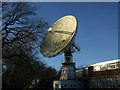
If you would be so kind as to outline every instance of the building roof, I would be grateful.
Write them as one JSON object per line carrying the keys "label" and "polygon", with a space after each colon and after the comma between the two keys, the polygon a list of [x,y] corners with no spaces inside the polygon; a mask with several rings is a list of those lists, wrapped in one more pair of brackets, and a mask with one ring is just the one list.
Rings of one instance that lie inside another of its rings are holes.
{"label": "building roof", "polygon": [[120,59],[116,59],[112,60],[101,62],[94,64],[88,65],[88,68],[90,66],[94,66],[105,65],[111,63],[120,62]]}

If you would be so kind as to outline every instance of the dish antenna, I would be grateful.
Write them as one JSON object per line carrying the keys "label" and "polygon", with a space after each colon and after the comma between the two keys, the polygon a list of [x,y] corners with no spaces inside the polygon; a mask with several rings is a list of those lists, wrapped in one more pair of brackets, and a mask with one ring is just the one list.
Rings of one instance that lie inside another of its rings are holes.
{"label": "dish antenna", "polygon": [[59,19],[49,28],[44,37],[41,43],[40,50],[43,56],[48,57],[55,57],[55,56],[64,52],[64,63],[62,63],[63,66],[61,75],[60,80],[74,80],[76,79],[75,68],[75,63],[73,61],[72,53],[74,52],[74,48],[76,48],[79,52],[80,50],[80,49],[74,42],[75,37],[77,32],[77,21],[75,17],[71,15],[66,15],[68,16],[65,16]]}
{"label": "dish antenna", "polygon": [[74,38],[76,34],[77,28],[76,30],[77,26],[77,21],[75,17],[70,15],[66,16],[65,16],[56,21],[48,30],[48,31],[45,35],[41,43],[40,50],[43,55],[43,56],[48,57],[53,57],[61,53],[66,51],[73,46],[77,49],[80,50],[78,46],[75,46],[77,45],[73,42],[74,40]]}

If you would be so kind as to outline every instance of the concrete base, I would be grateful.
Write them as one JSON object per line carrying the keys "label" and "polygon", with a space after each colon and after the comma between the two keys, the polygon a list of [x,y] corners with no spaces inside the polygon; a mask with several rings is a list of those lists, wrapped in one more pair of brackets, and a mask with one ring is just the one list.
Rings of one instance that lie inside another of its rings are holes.
{"label": "concrete base", "polygon": [[60,89],[64,90],[62,89],[67,90],[80,90],[80,88],[83,88],[83,85],[81,81],[77,80],[57,80],[59,81],[55,81],[53,82],[53,86],[54,90],[62,90]]}

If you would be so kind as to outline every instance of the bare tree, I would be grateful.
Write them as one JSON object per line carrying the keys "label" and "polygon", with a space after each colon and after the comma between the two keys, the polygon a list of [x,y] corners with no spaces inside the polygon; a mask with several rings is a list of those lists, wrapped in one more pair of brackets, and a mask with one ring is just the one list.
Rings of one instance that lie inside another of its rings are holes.
{"label": "bare tree", "polygon": [[[35,57],[33,57],[33,50],[37,45],[39,42],[39,40],[42,36],[44,32],[48,25],[44,20],[43,18],[38,18],[36,13],[35,11],[37,8],[31,6],[30,3],[22,2],[11,2],[7,3],[2,3],[2,49],[3,57],[2,55],[3,66],[2,64],[3,72],[3,83],[5,86],[6,87],[15,87],[15,85],[11,86],[11,80],[13,80],[15,81],[14,84],[18,83],[20,84],[16,87],[25,87],[23,82],[25,82],[25,80],[30,78],[31,76],[32,78],[32,72],[33,68],[30,60],[35,60]],[[16,75],[20,75],[17,78],[19,77],[18,81],[17,79],[16,81],[15,79]],[[23,79],[23,75],[24,76],[24,80],[23,81],[19,81]],[[21,69],[24,69],[23,73],[22,71],[21,73]]]}
{"label": "bare tree", "polygon": [[[29,53],[27,52],[32,50],[30,49],[37,44],[38,38],[42,37],[43,31],[44,33],[46,26],[47,28],[47,23],[41,18],[37,18],[37,16],[35,12],[36,8],[31,6],[29,3],[23,2],[18,2],[14,3],[3,3],[2,12],[2,47],[3,59],[12,57],[20,54],[21,53]],[[8,53],[10,54],[5,54]]]}
{"label": "bare tree", "polygon": [[[33,43],[34,45],[38,37],[41,37],[47,25],[47,24],[42,18],[38,19],[35,12],[36,8],[35,7],[31,7],[28,3],[21,2],[23,3],[18,2],[16,3],[5,3],[3,4],[2,17],[3,15],[2,20],[2,47],[3,49],[7,47],[8,48],[12,48],[16,47],[27,48],[27,49],[32,48],[29,46],[33,46]],[[4,51],[3,53],[3,58],[4,56]]]}

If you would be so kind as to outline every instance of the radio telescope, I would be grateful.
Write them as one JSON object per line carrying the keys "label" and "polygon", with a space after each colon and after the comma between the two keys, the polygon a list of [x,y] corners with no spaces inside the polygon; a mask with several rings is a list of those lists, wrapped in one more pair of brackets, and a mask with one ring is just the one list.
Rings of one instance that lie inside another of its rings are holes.
{"label": "radio telescope", "polygon": [[[75,63],[73,62],[73,58],[72,53],[76,50],[74,50],[75,48],[80,51],[80,49],[74,42],[75,37],[77,33],[77,21],[75,17],[71,15],[66,15],[68,16],[65,16],[59,19],[54,23],[53,23],[46,33],[42,41],[40,46],[40,50],[43,56],[48,57],[54,57],[59,54],[64,53],[64,62],[62,63],[63,67],[62,65],[62,70],[60,78],[60,80],[56,81],[54,81],[54,88],[74,88],[72,87],[76,88],[80,88],[79,81],[77,80],[76,79],[75,67]],[[70,84],[72,85],[69,85]]]}

